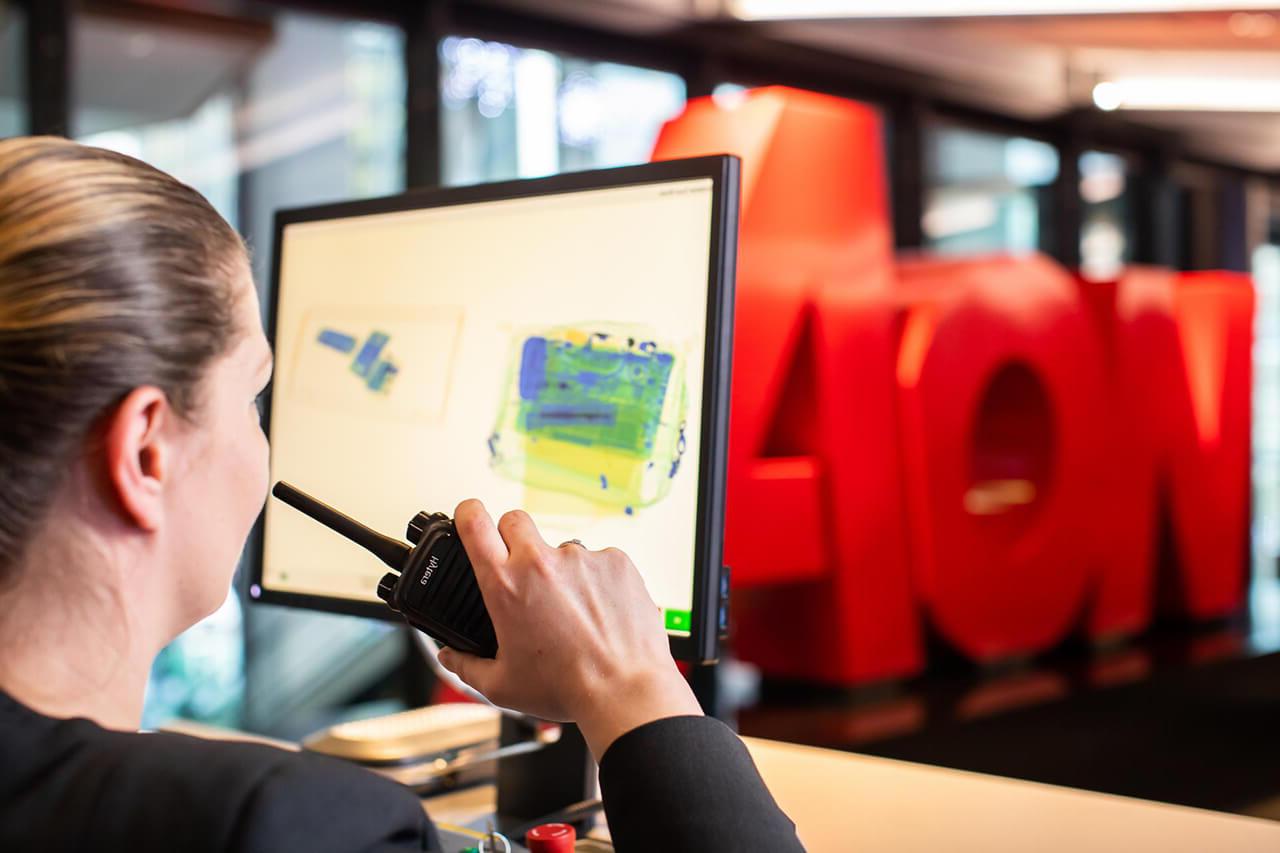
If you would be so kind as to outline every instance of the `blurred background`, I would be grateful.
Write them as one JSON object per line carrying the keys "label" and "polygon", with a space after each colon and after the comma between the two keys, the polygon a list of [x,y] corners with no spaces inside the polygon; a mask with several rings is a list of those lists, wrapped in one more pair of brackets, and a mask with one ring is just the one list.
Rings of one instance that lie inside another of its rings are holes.
{"label": "blurred background", "polygon": [[[772,611],[770,628],[744,623],[715,679],[717,702],[745,733],[1280,818],[1280,578],[1280,10],[1250,2],[1082,2],[759,0],[459,0],[455,2],[238,2],[234,0],[0,0],[0,134],[55,133],[137,156],[195,186],[248,239],[260,288],[267,285],[273,211],[314,203],[648,161],[665,123],[682,116],[691,98],[725,113],[767,97],[833,95],[875,123],[875,143],[846,150],[885,190],[879,217],[898,276],[918,283],[945,262],[1046,259],[1085,293],[1120,300],[1132,269],[1249,274],[1253,286],[1247,334],[1221,326],[1251,349],[1244,369],[1216,383],[1243,381],[1244,518],[1210,551],[1208,575],[1240,580],[1209,607],[1161,606],[1121,630],[1092,630],[1082,607],[1060,631],[996,653],[975,653],[930,614],[929,584],[912,575],[921,611],[906,663],[858,647],[845,667],[827,639],[795,653],[816,659],[803,666],[781,658],[774,630],[793,635],[813,620],[866,619],[854,611],[817,612],[795,580],[749,573],[739,582],[746,609],[762,594],[798,603]],[[406,633],[390,624],[246,604],[238,585],[221,610],[166,649],[157,662],[148,698],[147,723],[181,717],[293,738],[337,720],[421,704],[435,695],[432,678]],[[1151,536],[1156,587],[1179,574],[1177,529],[1198,507],[1158,496]],[[1089,416],[1110,432],[1124,397],[1140,400],[1184,364],[1151,362]],[[1016,267],[983,285],[1017,303],[1020,273],[1039,282],[1039,267]],[[1096,515],[1125,509],[1114,482],[1094,481]],[[772,150],[802,173],[808,149],[778,135]],[[809,594],[843,570],[833,561],[806,580]],[[995,483],[1028,483],[1015,458]],[[1160,490],[1196,493],[1196,479]],[[800,458],[809,452],[786,448],[767,457]],[[1196,494],[1208,514],[1220,494]],[[854,198],[869,191],[859,183],[838,189]],[[915,306],[899,304],[899,326]]]}

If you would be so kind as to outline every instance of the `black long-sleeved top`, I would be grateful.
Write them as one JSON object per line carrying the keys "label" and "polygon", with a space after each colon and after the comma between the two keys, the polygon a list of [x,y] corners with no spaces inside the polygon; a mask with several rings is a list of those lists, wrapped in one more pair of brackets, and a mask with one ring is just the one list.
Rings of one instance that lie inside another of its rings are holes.
{"label": "black long-sleeved top", "polygon": [[644,725],[620,737],[605,753],[600,763],[600,783],[609,827],[616,849],[625,853],[729,851],[767,851],[773,853],[803,851],[792,824],[773,799],[742,742],[726,725],[712,718],[688,716],[671,718]]}
{"label": "black long-sleeved top", "polygon": [[[406,789],[355,766],[318,756],[253,744],[207,741],[175,734],[112,732],[84,719],[60,720],[40,715],[0,692],[0,851],[53,853],[88,850],[222,852],[393,853],[440,850],[438,838],[418,799]],[[615,847],[622,853],[801,850],[792,825],[773,800],[741,742],[720,722],[699,717],[679,717],[648,724],[622,736],[608,749],[601,763],[601,786]]]}

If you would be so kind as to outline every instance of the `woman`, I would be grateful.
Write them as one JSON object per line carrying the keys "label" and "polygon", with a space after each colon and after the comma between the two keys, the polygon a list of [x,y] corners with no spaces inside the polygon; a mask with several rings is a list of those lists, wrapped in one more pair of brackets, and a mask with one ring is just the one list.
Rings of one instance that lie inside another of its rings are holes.
{"label": "woman", "polygon": [[[0,850],[436,850],[439,843],[416,798],[404,789],[350,765],[268,748],[137,732],[149,666],[159,649],[222,602],[246,536],[266,497],[268,449],[255,401],[272,370],[244,245],[197,192],[132,158],[51,138],[0,140]],[[551,719],[576,721],[598,761],[610,827],[618,850],[799,850],[793,828],[768,794],[744,749],[726,728],[704,717],[670,656],[659,613],[625,554],[545,544],[527,514],[510,511],[495,525],[478,501],[465,501],[455,511],[459,533],[473,563],[502,648],[495,661],[445,651],[442,662],[497,703]]]}

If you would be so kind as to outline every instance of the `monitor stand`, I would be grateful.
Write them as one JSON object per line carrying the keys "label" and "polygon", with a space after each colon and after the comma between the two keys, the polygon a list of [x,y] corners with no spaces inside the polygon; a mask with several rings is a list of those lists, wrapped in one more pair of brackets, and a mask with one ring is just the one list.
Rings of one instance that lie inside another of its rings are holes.
{"label": "monitor stand", "polygon": [[[522,840],[526,830],[542,823],[571,823],[582,838],[590,828],[600,807],[597,767],[581,733],[576,724],[561,724],[559,739],[534,751],[506,755],[498,761],[496,785],[497,828],[514,841]],[[538,739],[536,725],[531,721],[505,716],[501,721],[500,748]]]}

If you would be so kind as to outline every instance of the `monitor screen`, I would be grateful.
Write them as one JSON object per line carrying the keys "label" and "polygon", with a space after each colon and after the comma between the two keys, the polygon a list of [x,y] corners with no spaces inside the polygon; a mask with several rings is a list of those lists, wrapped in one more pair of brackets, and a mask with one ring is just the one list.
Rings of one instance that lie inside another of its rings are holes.
{"label": "monitor screen", "polygon": [[[272,481],[286,480],[374,528],[398,537],[418,510],[451,512],[463,498],[480,498],[495,517],[512,508],[528,510],[550,545],[577,538],[590,548],[619,547],[636,563],[682,657],[710,659],[718,633],[724,460],[737,178],[735,159],[717,157],[425,193],[282,213],[278,220],[272,331],[277,367],[268,405]],[[257,599],[374,616],[393,616],[374,594],[385,568],[376,558],[286,506],[268,502],[250,593]]]}

